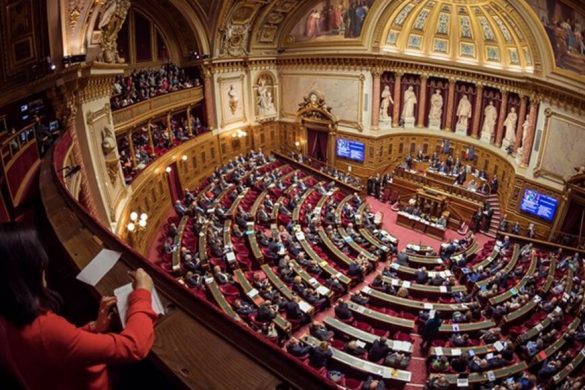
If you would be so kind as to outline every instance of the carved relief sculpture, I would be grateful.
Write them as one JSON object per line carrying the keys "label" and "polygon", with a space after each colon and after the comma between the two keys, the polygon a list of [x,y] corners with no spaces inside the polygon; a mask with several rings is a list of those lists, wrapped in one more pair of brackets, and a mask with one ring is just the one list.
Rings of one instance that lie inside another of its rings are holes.
{"label": "carved relief sculpture", "polygon": [[492,101],[490,101],[484,110],[484,119],[483,126],[481,132],[481,140],[487,143],[491,143],[494,131],[497,121],[497,110]]}
{"label": "carved relief sculpture", "polygon": [[505,136],[502,142],[502,149],[506,150],[510,147],[514,147],[516,140],[516,132],[518,116],[515,107],[512,107],[506,118],[504,123],[505,129]]}
{"label": "carved relief sculpture", "polygon": [[228,93],[228,102],[230,110],[233,116],[234,115],[235,115],[238,108],[239,100],[237,93],[233,85],[230,85],[230,87]]}
{"label": "carved relief sculpture", "polygon": [[102,152],[104,156],[106,168],[107,173],[111,183],[115,186],[117,179],[119,175],[119,160],[115,152],[117,147],[116,139],[112,130],[111,127],[106,125],[102,131],[102,140],[101,144]]}
{"label": "carved relief sculpture", "polygon": [[417,103],[417,98],[414,91],[413,87],[409,86],[405,92],[403,97],[404,103],[402,112],[402,116],[401,118],[404,123],[404,127],[410,127],[410,128],[414,127],[415,122],[414,111],[415,106]]}
{"label": "carved relief sculpture", "polygon": [[456,115],[457,115],[458,119],[456,126],[456,132],[463,135],[467,135],[468,125],[469,120],[472,115],[472,107],[467,95],[463,95],[459,102]]}
{"label": "carved relief sculpture", "polygon": [[248,38],[250,26],[246,24],[229,24],[223,32],[222,53],[226,53],[232,56],[239,56],[246,55],[247,53]]}
{"label": "carved relief sculpture", "polygon": [[392,93],[390,89],[389,85],[385,85],[385,86],[381,94],[380,120],[381,127],[386,128],[391,127],[392,119],[391,115],[389,113],[390,108],[390,104],[394,104],[392,97]]}
{"label": "carved relief sculpture", "polygon": [[444,102],[441,93],[441,91],[437,89],[430,99],[430,105],[431,105],[428,118],[429,122],[429,128],[434,129],[441,129],[441,122],[443,110],[443,106]]}
{"label": "carved relief sculpture", "polygon": [[130,0],[108,0],[102,9],[101,15],[98,27],[101,31],[101,40],[100,44],[101,48],[101,52],[99,56],[99,61],[107,63],[123,63],[126,61],[119,56],[117,49],[117,36],[126,18],[128,10],[130,6]]}
{"label": "carved relief sculpture", "polygon": [[299,104],[299,111],[301,116],[305,118],[327,120],[331,120],[331,108],[326,104],[323,96],[319,93],[315,91],[311,91],[308,96],[303,97],[303,102]]}

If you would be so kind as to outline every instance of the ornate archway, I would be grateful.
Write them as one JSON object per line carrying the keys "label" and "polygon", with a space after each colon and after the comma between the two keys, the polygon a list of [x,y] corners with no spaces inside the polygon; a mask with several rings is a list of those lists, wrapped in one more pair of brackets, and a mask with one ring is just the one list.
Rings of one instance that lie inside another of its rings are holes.
{"label": "ornate archway", "polygon": [[338,120],[331,112],[331,108],[327,105],[323,94],[318,91],[314,90],[304,97],[304,101],[299,104],[297,115],[306,142],[303,149],[305,155],[330,165],[335,165],[335,148]]}

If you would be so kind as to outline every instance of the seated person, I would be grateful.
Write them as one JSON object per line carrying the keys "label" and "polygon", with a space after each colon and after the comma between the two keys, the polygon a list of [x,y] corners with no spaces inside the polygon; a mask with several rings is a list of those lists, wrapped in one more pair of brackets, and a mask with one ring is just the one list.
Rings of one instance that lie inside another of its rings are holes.
{"label": "seated person", "polygon": [[277,316],[277,308],[275,308],[272,304],[270,300],[265,301],[259,305],[257,315],[257,320],[263,322],[271,321],[273,319]]}
{"label": "seated person", "polygon": [[385,365],[396,368],[404,368],[407,366],[410,359],[408,357],[405,353],[397,351],[391,352],[393,353],[388,354],[384,362]]}
{"label": "seated person", "polygon": [[294,356],[299,357],[305,356],[311,351],[312,347],[304,342],[292,337],[288,344],[287,345],[287,351]]}
{"label": "seated person", "polygon": [[349,308],[348,304],[342,300],[340,299],[339,299],[335,308],[335,314],[337,318],[344,321],[351,320],[353,317],[352,311]]}
{"label": "seated person", "polygon": [[368,359],[373,362],[376,362],[382,359],[385,359],[390,349],[387,344],[387,340],[386,337],[381,337],[374,341],[368,351]]}
{"label": "seated person", "polygon": [[351,340],[347,342],[346,342],[344,346],[344,352],[345,352],[351,355],[359,357],[363,356],[366,352],[365,348],[360,347],[358,341],[356,340]]}
{"label": "seated person", "polygon": [[318,339],[322,341],[328,341],[334,338],[334,332],[329,330],[322,324],[316,321],[313,321],[309,326],[309,331],[311,335]]}
{"label": "seated person", "polygon": [[310,356],[309,361],[310,365],[317,368],[325,367],[333,354],[328,342],[322,341],[318,347],[313,347],[310,352]]}
{"label": "seated person", "polygon": [[243,316],[247,316],[254,312],[255,308],[249,303],[240,299],[236,299],[233,304],[234,307],[237,314]]}

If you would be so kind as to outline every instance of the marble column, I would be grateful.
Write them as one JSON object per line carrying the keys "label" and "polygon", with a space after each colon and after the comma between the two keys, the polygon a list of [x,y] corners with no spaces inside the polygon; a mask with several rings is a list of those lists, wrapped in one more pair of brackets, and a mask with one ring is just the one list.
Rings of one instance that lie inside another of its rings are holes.
{"label": "marble column", "polygon": [[522,141],[523,133],[523,125],[525,121],[527,109],[526,96],[520,96],[520,106],[518,115],[518,119],[516,135],[516,141],[514,147],[515,152],[520,146]]}
{"label": "marble column", "polygon": [[393,122],[393,127],[398,127],[399,123],[400,114],[401,100],[401,83],[402,73],[399,72],[395,73],[394,88],[394,94],[393,101],[394,99],[392,120]]}
{"label": "marble column", "polygon": [[507,115],[508,95],[508,91],[503,90],[505,91],[501,91],[502,95],[500,110],[498,116],[495,144],[497,147],[501,147],[505,128],[504,127],[504,123]]}
{"label": "marble column", "polygon": [[534,141],[536,126],[538,107],[538,101],[532,96],[530,103],[530,107],[529,111],[528,118],[529,123],[527,129],[528,133],[525,137],[526,144],[522,146],[523,150],[523,157],[521,165],[522,167],[526,167],[529,165]]}
{"label": "marble column", "polygon": [[210,69],[204,69],[204,89],[205,109],[207,120],[207,125],[211,131],[217,127],[215,111],[213,93],[213,76]]}
{"label": "marble column", "polygon": [[380,106],[381,87],[380,82],[381,71],[378,69],[372,69],[373,90],[372,95],[372,129],[378,129],[379,124]]}
{"label": "marble column", "polygon": [[447,111],[445,125],[445,130],[453,132],[454,131],[453,120],[453,113],[455,105],[455,93],[456,79],[449,79],[449,84],[447,102]]}
{"label": "marble column", "polygon": [[482,121],[481,120],[483,117],[482,107],[483,95],[483,91],[484,87],[480,83],[476,87],[476,94],[474,111],[473,116],[472,133],[472,137],[477,139],[479,136],[480,126]]}
{"label": "marble column", "polygon": [[421,75],[421,79],[420,90],[418,101],[418,110],[417,127],[421,128],[424,127],[424,119],[426,108],[426,104],[427,86],[428,76],[424,75]]}

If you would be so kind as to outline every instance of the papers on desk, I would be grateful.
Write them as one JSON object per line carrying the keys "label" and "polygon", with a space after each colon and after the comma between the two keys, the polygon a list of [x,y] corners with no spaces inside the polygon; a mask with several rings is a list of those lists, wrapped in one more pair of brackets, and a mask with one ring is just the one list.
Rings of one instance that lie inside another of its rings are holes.
{"label": "papers on desk", "polygon": [[488,371],[487,373],[487,377],[490,382],[492,382],[496,380],[496,377],[493,371]]}
{"label": "papers on desk", "polygon": [[75,278],[92,286],[96,286],[99,281],[112,269],[119,259],[122,253],[103,248]]}
{"label": "papers on desk", "polygon": [[231,251],[226,253],[226,257],[227,261],[231,263],[235,261],[236,259],[236,258],[235,254]]}
{"label": "papers on desk", "polygon": [[433,304],[429,303],[423,303],[423,308],[427,310],[432,310],[433,308]]}
{"label": "papers on desk", "polygon": [[461,349],[457,348],[453,348],[452,350],[451,348],[451,354],[454,356],[460,356],[462,353]]}
{"label": "papers on desk", "polygon": [[295,235],[297,239],[298,240],[300,241],[305,240],[305,236],[303,232],[297,232]]}
{"label": "papers on desk", "polygon": [[467,378],[457,378],[457,386],[460,387],[468,387],[469,385],[469,379]]}
{"label": "papers on desk", "polygon": [[210,214],[214,213],[215,209],[216,208],[209,208],[211,209],[207,209],[207,213]]}
{"label": "papers on desk", "polygon": [[539,323],[535,325],[535,329],[539,332],[544,328],[542,324],[540,323]]}
{"label": "papers on desk", "polygon": [[494,356],[494,354],[493,353],[490,353],[486,354],[486,359],[489,360],[493,358]]}
{"label": "papers on desk", "polygon": [[368,294],[372,291],[370,287],[368,286],[366,286],[362,288],[362,292],[366,294]]}
{"label": "papers on desk", "polygon": [[257,289],[253,288],[254,289],[249,290],[246,294],[249,298],[253,300],[259,293]]}
{"label": "papers on desk", "polygon": [[356,340],[356,345],[361,348],[364,348],[366,345],[366,343],[360,340]]}
{"label": "papers on desk", "polygon": [[439,288],[440,292],[444,293],[448,291],[446,286],[439,286]]}
{"label": "papers on desk", "polygon": [[443,350],[442,347],[435,347],[435,355],[440,356],[444,355],[443,354]]}
{"label": "papers on desk", "polygon": [[330,292],[330,290],[326,287],[322,286],[318,286],[316,289],[317,293],[322,294],[320,295],[325,295],[325,296],[329,294]]}
{"label": "papers on desk", "polygon": [[455,332],[459,332],[460,330],[460,328],[458,324],[452,324],[452,330]]}
{"label": "papers on desk", "polygon": [[412,345],[410,342],[406,341],[395,341],[397,340],[393,341],[393,347],[392,349],[396,351],[409,352],[411,352],[412,346]]}
{"label": "papers on desk", "polygon": [[312,309],[312,306],[305,301],[300,301],[299,304],[300,309],[305,313],[309,313]]}
{"label": "papers on desk", "polygon": [[344,237],[345,242],[349,243],[348,244],[352,242],[354,240],[349,236],[345,236],[347,237]]}
{"label": "papers on desk", "polygon": [[[128,297],[133,291],[132,283],[129,283],[114,290],[114,294],[117,299],[117,308],[120,318],[122,326],[125,327],[127,318],[128,306]],[[153,311],[159,315],[164,315],[165,313],[164,308],[161,302],[157,292],[154,287],[151,294],[152,300],[152,307]]]}
{"label": "papers on desk", "polygon": [[206,284],[212,284],[214,282],[214,278],[212,277],[205,277],[204,281],[205,281]]}
{"label": "papers on desk", "polygon": [[400,264],[396,263],[392,263],[390,266],[391,268],[396,270],[400,269]]}
{"label": "papers on desk", "polygon": [[402,285],[403,287],[408,289],[409,288],[411,287],[411,282],[409,281],[403,281]]}

